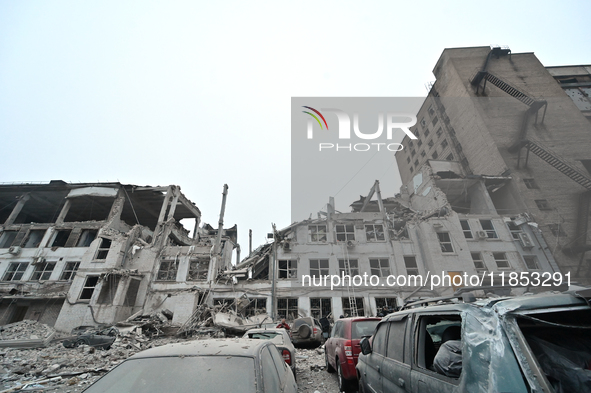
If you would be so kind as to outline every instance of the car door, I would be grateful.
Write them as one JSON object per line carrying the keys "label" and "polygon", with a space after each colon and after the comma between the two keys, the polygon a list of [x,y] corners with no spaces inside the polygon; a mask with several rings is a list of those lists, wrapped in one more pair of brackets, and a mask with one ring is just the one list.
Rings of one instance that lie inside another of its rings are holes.
{"label": "car door", "polygon": [[270,345],[269,347],[271,355],[277,369],[279,375],[281,388],[281,392],[288,393],[297,393],[297,385],[295,381],[295,377],[287,365],[284,359],[280,356],[278,351],[272,350]]}
{"label": "car door", "polygon": [[335,357],[339,340],[340,334],[342,330],[343,325],[343,321],[337,321],[334,326],[332,331],[331,336],[325,345],[325,350],[330,364],[336,366]]}
{"label": "car door", "polygon": [[369,392],[375,393],[376,392],[382,392],[382,373],[381,368],[386,352],[386,347],[387,333],[389,324],[385,322],[378,325],[378,326],[372,342],[372,352],[366,356],[366,366],[361,377],[364,381],[364,385],[368,388]]}
{"label": "car door", "polygon": [[388,323],[389,325],[386,349],[386,355],[383,360],[381,369],[382,373],[382,391],[390,393],[404,393],[411,392],[411,377],[410,354],[405,344],[407,340],[408,315],[403,315],[389,318]]}

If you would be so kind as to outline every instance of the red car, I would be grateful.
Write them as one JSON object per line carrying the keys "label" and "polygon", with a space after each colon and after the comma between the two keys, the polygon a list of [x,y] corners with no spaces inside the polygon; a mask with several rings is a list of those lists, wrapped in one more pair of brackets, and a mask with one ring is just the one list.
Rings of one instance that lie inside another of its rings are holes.
{"label": "red car", "polygon": [[337,320],[332,330],[330,338],[325,342],[325,359],[327,371],[331,373],[337,371],[340,392],[346,389],[352,382],[357,380],[356,368],[359,354],[361,350],[359,343],[362,337],[372,335],[381,318],[352,317]]}

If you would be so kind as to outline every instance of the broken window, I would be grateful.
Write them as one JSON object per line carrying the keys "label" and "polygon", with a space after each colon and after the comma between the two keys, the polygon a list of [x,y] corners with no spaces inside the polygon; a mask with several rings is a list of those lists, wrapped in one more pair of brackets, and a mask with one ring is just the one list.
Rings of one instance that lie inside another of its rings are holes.
{"label": "broken window", "polygon": [[84,284],[81,293],[80,292],[79,300],[90,300],[98,283],[99,277],[100,276],[86,276]]}
{"label": "broken window", "polygon": [[206,258],[195,258],[190,260],[189,265],[189,270],[188,274],[187,281],[206,280],[207,278],[209,267],[209,258],[205,257]]}
{"label": "broken window", "polygon": [[103,238],[101,238],[99,248],[98,248],[96,253],[95,260],[104,260],[106,259],[112,243],[111,239]]}
{"label": "broken window", "polygon": [[507,226],[510,232],[513,239],[516,240],[520,240],[520,234],[523,233],[522,229],[512,221],[508,221],[510,222],[507,222]]}
{"label": "broken window", "polygon": [[159,270],[157,276],[157,280],[162,281],[176,281],[177,272],[178,268],[177,264],[175,260],[169,260],[163,259],[160,263]]}
{"label": "broken window", "polygon": [[470,227],[468,220],[460,220],[461,225],[464,236],[467,239],[473,239],[473,234]]}
{"label": "broken window", "polygon": [[560,224],[548,224],[548,226],[552,233],[555,237],[566,237],[567,235]]}
{"label": "broken window", "polygon": [[481,253],[479,252],[472,252],[471,255],[473,261],[474,267],[478,270],[487,270]]}
{"label": "broken window", "polygon": [[298,298],[277,298],[277,313],[279,320],[284,318],[289,320],[293,320],[299,317],[298,302]]}
{"label": "broken window", "polygon": [[435,371],[450,378],[459,378],[462,371],[462,359],[461,350],[462,338],[461,331],[462,321],[460,315],[431,315],[429,316],[420,316],[417,321],[416,340],[414,341],[417,366],[423,369]]}
{"label": "broken window", "polygon": [[[359,275],[358,260],[356,259],[340,259],[338,260],[339,264],[339,275],[342,276],[343,274],[346,275],[352,276]],[[349,262],[349,266],[347,268],[347,261]]]}
{"label": "broken window", "polygon": [[545,211],[552,210],[548,201],[544,199],[539,199],[541,200],[535,200],[535,202],[539,210]]}
{"label": "broken window", "polygon": [[297,278],[297,260],[278,260],[278,274],[279,272],[278,278],[283,279],[288,279]]}
{"label": "broken window", "polygon": [[454,251],[452,243],[451,238],[448,232],[438,232],[437,234],[442,252],[445,253],[453,253]]}
{"label": "broken window", "polygon": [[111,274],[103,278],[103,283],[101,289],[101,291],[97,300],[97,304],[113,304],[114,298],[122,276]]}
{"label": "broken window", "polygon": [[68,229],[66,230],[57,230],[54,235],[51,243],[51,247],[64,247],[72,231],[72,230]]}
{"label": "broken window", "polygon": [[485,231],[487,238],[492,239],[496,239],[499,237],[498,236],[491,220],[487,220],[481,219],[480,221],[483,231]]}
{"label": "broken window", "polygon": [[250,303],[242,311],[243,316],[248,317],[257,315],[262,313],[266,313],[267,302],[267,298],[250,298]]}
{"label": "broken window", "polygon": [[39,263],[35,265],[35,269],[30,279],[32,281],[42,281],[49,280],[51,274],[55,268],[56,262],[45,262],[43,263]]}
{"label": "broken window", "polygon": [[26,270],[28,266],[28,262],[15,262],[10,264],[4,276],[2,281],[19,281],[22,279],[23,275]]}
{"label": "broken window", "polygon": [[390,271],[389,262],[388,258],[373,258],[369,260],[370,264],[371,274],[380,277],[386,277],[390,275]]}
{"label": "broken window", "polygon": [[533,178],[524,178],[523,181],[528,189],[539,189],[538,185],[537,184]]}
{"label": "broken window", "polygon": [[367,241],[371,242],[376,241],[384,241],[385,237],[383,225],[379,224],[366,224],[365,227],[366,237]]}
{"label": "broken window", "polygon": [[342,297],[342,305],[344,316],[348,317],[356,315],[359,316],[364,316],[364,305],[363,298],[359,297],[353,298],[355,304],[351,304],[349,297]]}
{"label": "broken window", "polygon": [[417,275],[419,274],[419,270],[417,264],[415,256],[404,256],[404,261],[407,274],[408,275]]}
{"label": "broken window", "polygon": [[535,255],[524,255],[523,258],[525,263],[528,270],[540,270],[537,258]]}
{"label": "broken window", "polygon": [[89,247],[96,237],[98,232],[97,230],[89,229],[85,230],[83,230],[77,242],[76,247]]}
{"label": "broken window", "polygon": [[54,223],[65,202],[66,191],[50,192],[44,191],[42,192],[31,192],[30,197],[24,204],[21,210],[14,221],[15,224],[30,223]]}
{"label": "broken window", "polygon": [[0,248],[10,248],[15,239],[17,235],[18,231],[4,231],[1,236],[0,239]]}
{"label": "broken window", "polygon": [[511,268],[506,253],[502,252],[495,252],[494,254],[493,252],[493,257],[495,260],[496,264],[499,269],[507,269]]}
{"label": "broken window", "polygon": [[80,263],[81,262],[78,261],[74,262],[67,262],[60,278],[60,280],[67,281],[71,281],[75,275],[79,267]]}
{"label": "broken window", "polygon": [[41,230],[30,230],[24,242],[24,248],[38,248],[41,242],[46,231],[45,229]]}
{"label": "broken window", "polygon": [[316,319],[327,318],[332,314],[331,298],[310,298],[310,313],[312,317]]}
{"label": "broken window", "polygon": [[321,277],[329,274],[329,260],[327,259],[312,259],[314,260],[310,260],[310,276]]}
{"label": "broken window", "polygon": [[350,225],[336,225],[336,240],[339,241],[355,241],[354,225],[348,224]]}
{"label": "broken window", "polygon": [[107,218],[113,204],[114,199],[111,197],[79,196],[80,197],[70,198],[70,206],[65,218],[64,221],[67,222],[96,221],[102,221]]}
{"label": "broken window", "polygon": [[129,285],[125,296],[124,302],[124,306],[132,307],[135,306],[137,296],[141,282],[141,280],[139,279],[132,279],[134,278],[130,279]]}
{"label": "broken window", "polygon": [[326,242],[327,240],[327,229],[326,225],[309,225],[308,227],[309,239],[310,242]]}
{"label": "broken window", "polygon": [[392,312],[397,310],[397,299],[394,297],[389,297],[385,298],[375,298],[376,308],[378,312],[382,311],[383,310],[387,310],[388,312]]}

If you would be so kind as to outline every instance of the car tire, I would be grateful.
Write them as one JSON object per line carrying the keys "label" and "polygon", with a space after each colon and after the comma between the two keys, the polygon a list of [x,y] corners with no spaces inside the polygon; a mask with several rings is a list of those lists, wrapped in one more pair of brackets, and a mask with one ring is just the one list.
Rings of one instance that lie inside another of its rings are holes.
{"label": "car tire", "polygon": [[311,329],[309,325],[305,324],[302,324],[298,329],[298,335],[300,339],[306,339],[310,337],[311,333]]}
{"label": "car tire", "polygon": [[337,381],[339,389],[339,392],[343,392],[347,390],[349,386],[349,381],[348,381],[343,378],[342,369],[337,357],[336,361],[337,371]]}
{"label": "car tire", "polygon": [[79,339],[74,343],[74,347],[77,348],[82,345],[87,345],[86,341],[83,339]]}
{"label": "car tire", "polygon": [[325,359],[326,371],[329,373],[334,373],[335,371],[335,370],[329,362],[328,355],[325,348]]}

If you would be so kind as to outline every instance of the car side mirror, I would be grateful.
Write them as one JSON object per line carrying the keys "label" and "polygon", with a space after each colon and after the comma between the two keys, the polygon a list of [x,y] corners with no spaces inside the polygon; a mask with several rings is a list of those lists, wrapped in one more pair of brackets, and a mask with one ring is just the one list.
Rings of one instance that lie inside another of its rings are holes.
{"label": "car side mirror", "polygon": [[366,336],[362,338],[360,342],[361,350],[362,354],[367,355],[372,353],[372,350],[370,342],[368,337]]}

